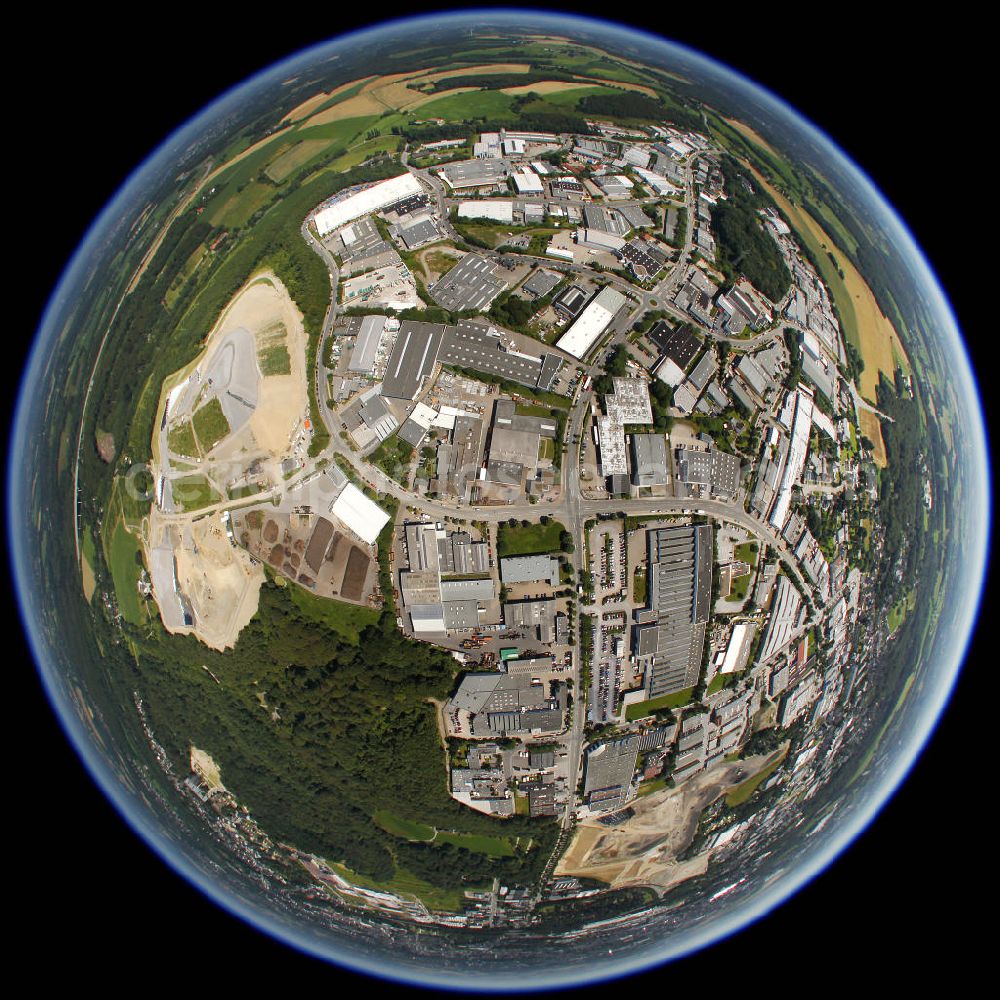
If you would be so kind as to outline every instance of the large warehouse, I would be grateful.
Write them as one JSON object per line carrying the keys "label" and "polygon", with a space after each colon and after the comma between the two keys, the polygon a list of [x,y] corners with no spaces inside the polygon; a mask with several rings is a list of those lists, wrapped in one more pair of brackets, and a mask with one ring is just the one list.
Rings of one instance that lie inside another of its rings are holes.
{"label": "large warehouse", "polygon": [[405,173],[396,177],[384,180],[335,202],[316,214],[315,221],[319,235],[323,237],[354,220],[378,211],[407,197],[423,193],[423,190],[413,174]]}
{"label": "large warehouse", "polygon": [[389,516],[354,485],[349,482],[331,507],[331,513],[358,537],[369,544],[374,544],[382,528],[389,521]]}
{"label": "large warehouse", "polygon": [[625,296],[609,286],[601,290],[586,307],[579,317],[557,343],[556,347],[579,359],[584,357],[603,333],[626,302]]}

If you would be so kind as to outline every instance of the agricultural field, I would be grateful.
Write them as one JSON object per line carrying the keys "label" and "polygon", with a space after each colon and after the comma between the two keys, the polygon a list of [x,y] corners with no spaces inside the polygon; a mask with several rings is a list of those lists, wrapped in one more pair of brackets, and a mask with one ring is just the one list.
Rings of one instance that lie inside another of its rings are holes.
{"label": "agricultural field", "polygon": [[464,90],[460,93],[437,97],[421,107],[421,115],[429,118],[433,117],[453,121],[461,121],[478,118],[515,120],[516,116],[512,110],[513,97],[501,91]]}

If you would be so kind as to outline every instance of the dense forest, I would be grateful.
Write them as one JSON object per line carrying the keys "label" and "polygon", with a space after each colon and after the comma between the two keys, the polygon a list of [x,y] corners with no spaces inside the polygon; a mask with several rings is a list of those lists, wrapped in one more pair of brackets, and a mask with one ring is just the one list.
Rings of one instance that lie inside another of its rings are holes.
{"label": "dense forest", "polygon": [[[904,554],[903,579],[914,580],[921,558],[919,551],[923,537],[924,479],[921,473],[924,451],[928,444],[927,433],[917,403],[882,374],[877,389],[878,408],[890,419],[882,421],[882,434],[889,464],[880,477],[879,513],[885,530],[885,574],[895,571],[897,554]],[[891,578],[885,581],[885,587],[891,591],[895,585]]]}
{"label": "dense forest", "polygon": [[[471,811],[449,798],[446,765],[430,699],[447,699],[455,683],[455,663],[444,651],[402,637],[389,608],[373,622],[374,612],[335,605],[339,615],[330,616],[331,603],[271,581],[261,589],[259,610],[230,653],[216,653],[189,636],[167,636],[156,622],[151,632],[130,631],[131,656],[124,645],[116,647],[118,681],[142,693],[155,734],[183,774],[191,743],[209,752],[221,767],[223,781],[272,837],[380,880],[389,880],[400,867],[444,889],[480,883],[497,875],[531,880],[544,864],[557,832],[555,823],[518,816],[502,821]],[[512,857],[494,858],[450,845],[412,845],[382,830],[371,818],[381,809],[443,829],[524,838]]]}
{"label": "dense forest", "polygon": [[712,226],[718,242],[718,263],[728,279],[734,280],[742,274],[773,303],[779,301],[791,285],[791,276],[776,243],[763,228],[758,211],[773,204],[768,195],[729,157],[723,157],[722,164],[727,198],[712,209]]}

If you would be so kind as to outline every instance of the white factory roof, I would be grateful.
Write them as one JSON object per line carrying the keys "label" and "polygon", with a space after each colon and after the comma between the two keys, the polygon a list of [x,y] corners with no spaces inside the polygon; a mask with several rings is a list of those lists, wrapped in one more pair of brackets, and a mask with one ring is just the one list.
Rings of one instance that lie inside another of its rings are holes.
{"label": "white factory roof", "polygon": [[539,194],[543,193],[543,188],[541,180],[531,169],[526,167],[522,170],[516,171],[512,174],[513,179],[519,193],[535,193]]}
{"label": "white factory roof", "polygon": [[613,475],[627,475],[628,471],[626,453],[626,445],[623,424],[614,416],[601,416],[598,420],[598,430],[600,446],[601,472],[603,477],[609,477]]}
{"label": "white factory roof", "polygon": [[437,411],[422,402],[418,402],[408,417],[419,425],[422,429],[427,430],[434,426],[438,415]]}
{"label": "white factory roof", "polygon": [[650,187],[652,187],[656,194],[667,194],[681,190],[678,186],[672,183],[664,177],[652,171],[642,167],[635,167],[635,173]]}
{"label": "white factory roof", "polygon": [[684,379],[684,372],[670,357],[664,357],[663,361],[657,369],[656,374],[659,379],[671,387],[677,387]]}
{"label": "white factory roof", "polygon": [[726,674],[735,672],[744,666],[749,652],[749,644],[756,627],[752,622],[743,622],[734,626],[729,642],[727,646],[724,659],[719,669],[719,674]]}
{"label": "white factory roof", "polygon": [[790,442],[779,488],[768,522],[780,532],[788,515],[793,487],[800,479],[808,452],[810,430],[812,425],[813,397],[800,386],[794,397],[796,401],[795,417],[790,437]]}
{"label": "white factory roof", "polygon": [[315,221],[320,236],[324,236],[352,221],[377,211],[404,198],[421,193],[422,189],[415,177],[408,172],[395,177],[382,181],[333,203],[316,214]]}
{"label": "white factory roof", "polygon": [[608,326],[614,317],[626,302],[625,296],[609,286],[601,290],[587,306],[566,333],[557,342],[556,347],[579,359],[583,358]]}
{"label": "white factory roof", "polygon": [[389,515],[368,498],[353,483],[348,483],[331,507],[331,513],[338,518],[356,535],[369,544],[374,544],[382,528],[389,521]]}
{"label": "white factory roof", "polygon": [[505,200],[475,200],[459,203],[457,215],[461,218],[484,218],[509,224],[513,222],[513,201]]}

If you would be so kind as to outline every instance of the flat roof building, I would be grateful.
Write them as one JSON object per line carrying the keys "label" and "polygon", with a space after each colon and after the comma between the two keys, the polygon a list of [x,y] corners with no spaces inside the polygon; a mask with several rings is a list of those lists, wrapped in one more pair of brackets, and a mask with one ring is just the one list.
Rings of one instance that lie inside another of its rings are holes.
{"label": "flat roof building", "polygon": [[599,811],[610,811],[620,808],[628,799],[637,760],[639,741],[635,735],[594,745],[587,750],[585,770],[584,793],[590,806]]}
{"label": "flat roof building", "polygon": [[513,224],[513,218],[514,202],[509,200],[476,200],[459,203],[457,213],[459,218],[482,219],[487,219],[511,225]]}
{"label": "flat roof building", "polygon": [[450,187],[454,190],[495,185],[506,177],[509,171],[507,164],[500,158],[490,158],[458,161],[443,165],[438,172]]}
{"label": "flat roof building", "polygon": [[330,508],[331,513],[358,537],[369,544],[375,543],[381,530],[389,520],[389,515],[366,496],[355,486],[349,482]]}
{"label": "flat roof building", "polygon": [[645,687],[648,698],[671,694],[692,687],[697,683],[702,663],[707,625],[710,615],[713,554],[713,533],[710,525],[678,525],[647,531],[648,594],[646,611],[636,613],[640,622],[636,629],[635,655],[645,671]]}
{"label": "flat roof building", "polygon": [[580,360],[588,353],[598,339],[603,334],[627,301],[624,295],[613,288],[609,286],[601,290],[590,302],[566,333],[561,337],[555,346]]}
{"label": "flat roof building", "polygon": [[371,315],[362,317],[359,330],[348,366],[348,371],[355,373],[371,373],[373,369],[387,320],[386,316]]}
{"label": "flat roof building", "polygon": [[473,253],[468,253],[463,258],[429,289],[431,297],[437,304],[453,312],[460,312],[470,310],[484,312],[507,285],[499,278],[497,264],[492,260]]}
{"label": "flat roof building", "polygon": [[559,559],[550,555],[534,555],[500,558],[500,573],[502,581],[508,585],[523,583],[546,582],[553,586],[558,586],[559,580]]}
{"label": "flat roof building", "polygon": [[378,211],[409,196],[422,193],[422,189],[415,176],[406,171],[399,176],[378,182],[362,190],[338,199],[317,213],[314,218],[318,233],[322,237],[354,220]]}
{"label": "flat roof building", "polygon": [[424,386],[433,371],[445,327],[441,324],[407,321],[402,322],[383,377],[382,395],[391,398],[412,400]]}
{"label": "flat roof building", "polygon": [[661,434],[633,434],[631,439],[632,443],[632,461],[633,465],[632,482],[637,488],[665,487],[669,479],[667,447],[665,436]]}

